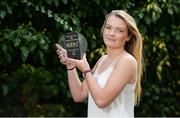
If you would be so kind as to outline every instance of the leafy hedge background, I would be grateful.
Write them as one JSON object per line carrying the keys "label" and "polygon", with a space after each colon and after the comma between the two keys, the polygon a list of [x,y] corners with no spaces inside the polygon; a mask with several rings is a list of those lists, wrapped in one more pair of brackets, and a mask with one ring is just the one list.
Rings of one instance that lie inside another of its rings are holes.
{"label": "leafy hedge background", "polygon": [[74,103],[71,97],[67,83],[67,78],[65,66],[60,64],[53,46],[62,34],[68,31],[77,31],[82,33],[87,38],[88,44],[88,49],[87,54],[88,60],[92,67],[100,56],[104,54],[104,45],[100,34],[100,30],[104,20],[105,14],[114,9],[121,9],[125,10],[134,17],[143,36],[144,40],[144,53],[146,70],[143,77],[142,84],[143,91],[140,105],[135,108],[135,116],[161,116],[165,117],[170,116],[180,116],[179,98],[180,94],[180,79],[180,10],[179,8],[180,4],[180,0],[146,0],[142,1],[136,0],[90,0],[45,0],[1,0],[0,3],[0,116],[87,116],[87,101],[80,103]]}

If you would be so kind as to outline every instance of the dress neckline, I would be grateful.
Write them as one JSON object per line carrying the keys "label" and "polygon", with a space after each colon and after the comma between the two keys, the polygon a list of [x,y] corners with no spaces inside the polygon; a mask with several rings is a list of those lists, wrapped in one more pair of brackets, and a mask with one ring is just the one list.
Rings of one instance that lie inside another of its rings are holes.
{"label": "dress neckline", "polygon": [[110,69],[114,68],[114,66],[116,63],[118,59],[117,59],[110,64],[111,65],[106,68],[101,72],[99,70],[100,65],[101,66],[103,61],[107,58],[107,54],[104,58],[103,60],[102,58],[102,60],[97,67],[97,75],[100,76],[101,75]]}

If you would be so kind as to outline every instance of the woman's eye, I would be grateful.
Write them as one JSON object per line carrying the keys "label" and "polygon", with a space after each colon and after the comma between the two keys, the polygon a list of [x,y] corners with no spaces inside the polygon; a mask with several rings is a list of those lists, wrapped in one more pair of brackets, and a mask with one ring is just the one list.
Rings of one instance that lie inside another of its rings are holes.
{"label": "woman's eye", "polygon": [[112,28],[108,26],[104,27],[107,29],[111,29]]}
{"label": "woman's eye", "polygon": [[115,31],[119,32],[123,32],[123,30],[118,29]]}

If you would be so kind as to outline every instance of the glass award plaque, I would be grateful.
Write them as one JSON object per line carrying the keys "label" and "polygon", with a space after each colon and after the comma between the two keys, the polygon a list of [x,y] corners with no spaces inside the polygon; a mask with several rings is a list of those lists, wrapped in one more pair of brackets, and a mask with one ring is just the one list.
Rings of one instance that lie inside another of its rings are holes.
{"label": "glass award plaque", "polygon": [[59,41],[58,42],[63,48],[67,50],[67,56],[70,58],[77,59],[81,59],[84,54],[86,53],[87,49],[87,41],[85,37],[80,33],[76,32],[68,32],[66,33],[60,37]]}

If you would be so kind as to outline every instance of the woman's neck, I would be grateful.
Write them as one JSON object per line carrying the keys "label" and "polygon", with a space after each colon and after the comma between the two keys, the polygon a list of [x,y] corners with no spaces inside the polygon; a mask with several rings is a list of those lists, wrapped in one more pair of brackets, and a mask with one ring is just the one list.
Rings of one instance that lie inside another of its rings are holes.
{"label": "woman's neck", "polygon": [[114,49],[107,48],[107,55],[109,59],[114,60],[118,58],[124,51],[124,48]]}

